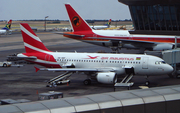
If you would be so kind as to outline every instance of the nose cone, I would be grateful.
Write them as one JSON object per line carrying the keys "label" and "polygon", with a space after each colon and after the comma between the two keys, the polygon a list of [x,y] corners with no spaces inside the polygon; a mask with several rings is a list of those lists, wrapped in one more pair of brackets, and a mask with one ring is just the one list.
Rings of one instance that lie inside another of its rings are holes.
{"label": "nose cone", "polygon": [[168,65],[167,66],[165,70],[166,73],[168,74],[172,73],[174,69],[173,68],[172,66]]}

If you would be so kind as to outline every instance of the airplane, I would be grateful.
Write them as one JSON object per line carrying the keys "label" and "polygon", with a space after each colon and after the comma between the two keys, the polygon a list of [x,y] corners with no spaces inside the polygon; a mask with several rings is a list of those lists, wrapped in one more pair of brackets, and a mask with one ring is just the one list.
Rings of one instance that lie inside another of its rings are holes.
{"label": "airplane", "polygon": [[102,29],[109,28],[111,24],[111,19],[108,20],[110,21],[106,22],[108,23],[103,26],[90,26],[92,29],[97,30]]}
{"label": "airplane", "polygon": [[9,20],[7,24],[6,24],[4,28],[0,29],[0,34],[7,34],[7,33],[11,34],[12,31],[10,30],[11,28],[12,20]]}
{"label": "airplane", "polygon": [[[108,20],[110,21],[106,22],[108,23],[103,26],[90,26],[92,29],[97,30],[102,29],[109,28],[111,24],[111,19]],[[61,29],[64,31],[72,31],[72,28],[68,28],[66,27]]]}
{"label": "airplane", "polygon": [[52,79],[47,83],[51,84],[48,86],[55,86],[60,84],[69,82],[68,78],[74,73],[78,72],[82,72],[87,75],[88,79],[84,80],[84,84],[87,85],[91,84],[91,79],[95,78],[98,82],[106,84],[112,84],[117,83],[117,77],[121,75],[126,75],[127,80],[122,80],[123,84],[127,84],[128,81],[135,75],[149,76],[154,75],[162,75],[171,73],[173,70],[172,66],[164,62],[164,60],[158,57],[149,55],[139,54],[118,54],[98,53],[94,53],[60,52],[53,52],[46,48],[44,44],[42,42],[27,23],[21,23],[20,26],[26,52],[17,54],[17,57],[25,60],[45,67],[46,68],[39,68],[35,67],[36,71],[36,72],[40,70],[43,71],[50,71],[57,72],[66,71],[66,72]]}
{"label": "airplane", "polygon": [[[141,51],[139,52],[144,52],[146,50],[160,51],[165,50],[169,50],[174,48],[175,46],[175,36],[159,35],[144,35],[130,34],[128,30],[96,30],[92,29],[84,19],[74,10],[70,4],[65,4],[66,9],[69,17],[70,23],[73,29],[73,32],[56,33],[59,34],[60,34],[66,37],[78,40],[89,43],[102,46],[109,47],[114,51],[119,51],[117,50],[122,48],[133,49],[138,49]],[[177,38],[177,43],[178,43],[177,47],[180,47],[180,38]]]}

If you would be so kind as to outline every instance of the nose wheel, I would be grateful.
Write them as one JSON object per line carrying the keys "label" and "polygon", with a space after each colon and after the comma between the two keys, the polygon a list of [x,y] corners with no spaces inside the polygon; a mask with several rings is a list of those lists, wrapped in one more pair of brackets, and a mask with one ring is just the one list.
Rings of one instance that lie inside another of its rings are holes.
{"label": "nose wheel", "polygon": [[146,81],[145,84],[147,86],[151,83],[148,81]]}
{"label": "nose wheel", "polygon": [[83,84],[84,82],[84,85],[90,85],[91,84],[91,80],[89,79],[85,79],[87,80],[84,80]]}
{"label": "nose wheel", "polygon": [[146,80],[145,84],[147,87],[150,83],[148,79],[148,76],[146,76]]}

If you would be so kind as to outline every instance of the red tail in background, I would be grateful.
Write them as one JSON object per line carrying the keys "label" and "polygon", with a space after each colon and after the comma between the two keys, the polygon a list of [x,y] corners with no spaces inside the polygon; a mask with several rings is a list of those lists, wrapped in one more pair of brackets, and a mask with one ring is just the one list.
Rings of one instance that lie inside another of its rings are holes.
{"label": "red tail in background", "polygon": [[81,31],[85,31],[92,30],[85,20],[83,20],[79,14],[72,8],[70,4],[65,4],[65,6],[67,10],[70,20],[71,24],[73,28],[74,32]]}

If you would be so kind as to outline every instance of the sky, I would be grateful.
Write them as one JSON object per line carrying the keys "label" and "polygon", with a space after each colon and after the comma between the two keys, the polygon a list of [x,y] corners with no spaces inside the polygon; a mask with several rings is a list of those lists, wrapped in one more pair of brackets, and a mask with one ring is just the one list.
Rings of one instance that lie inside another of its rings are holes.
{"label": "sky", "polygon": [[67,20],[69,19],[64,5],[66,3],[70,3],[73,8],[85,19],[106,19],[118,20],[131,19],[131,18],[128,6],[125,5],[121,3],[116,0],[1,0],[0,7],[0,20],[8,20],[10,19],[15,20],[19,20],[44,19],[46,15],[47,16],[50,16],[46,19],[53,20],[57,20],[55,19],[62,20]]}

